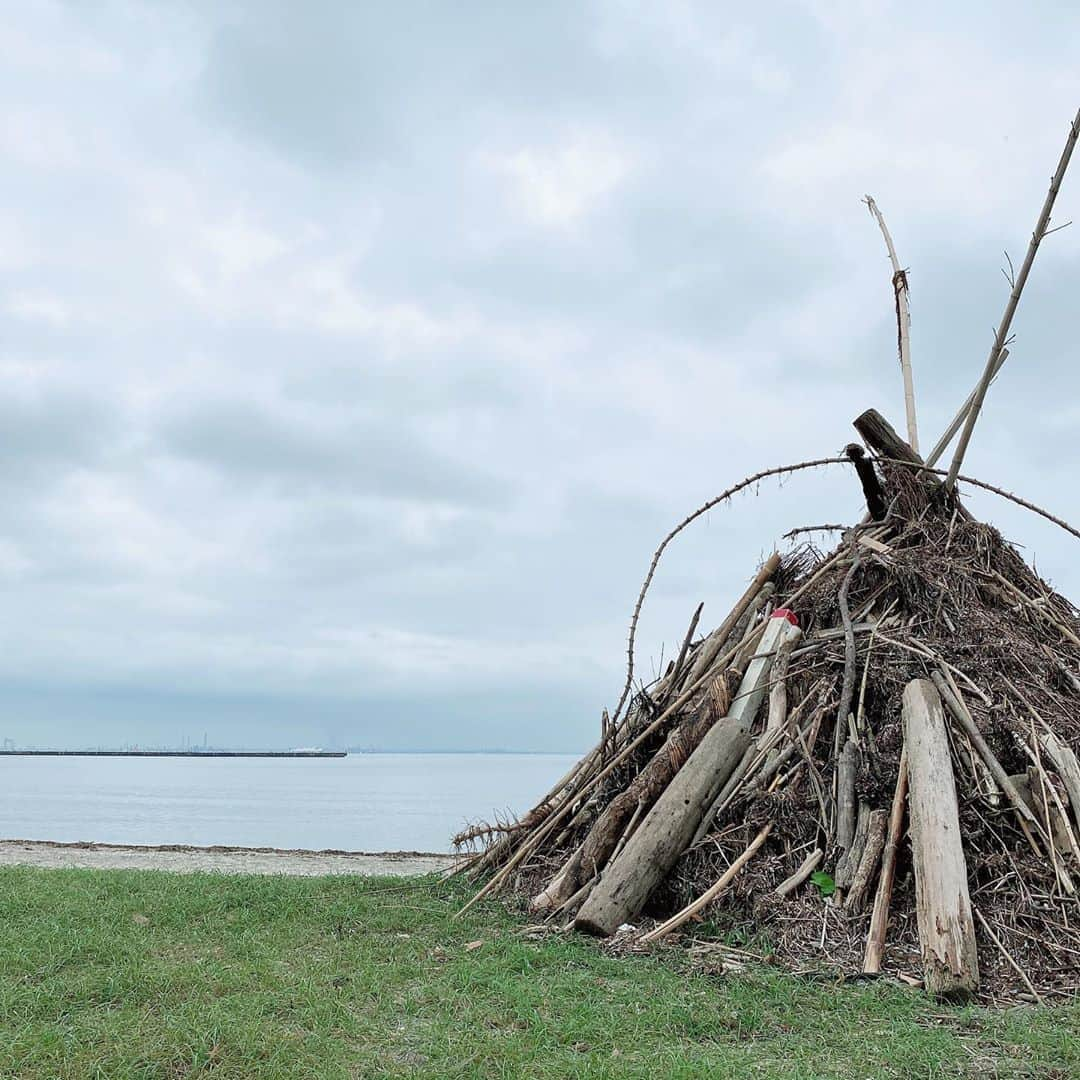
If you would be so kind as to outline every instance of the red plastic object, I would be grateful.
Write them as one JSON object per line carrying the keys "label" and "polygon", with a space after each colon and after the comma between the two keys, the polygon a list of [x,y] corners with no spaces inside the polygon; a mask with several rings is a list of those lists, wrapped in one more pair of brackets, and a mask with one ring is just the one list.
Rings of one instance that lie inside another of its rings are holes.
{"label": "red plastic object", "polygon": [[792,610],[785,608],[777,608],[772,614],[771,618],[786,618],[792,626],[799,626],[798,618]]}

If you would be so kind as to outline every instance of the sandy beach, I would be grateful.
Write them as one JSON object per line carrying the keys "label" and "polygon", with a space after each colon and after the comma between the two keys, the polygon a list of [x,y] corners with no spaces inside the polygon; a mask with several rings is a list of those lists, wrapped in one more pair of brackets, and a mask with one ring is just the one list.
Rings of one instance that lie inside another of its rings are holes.
{"label": "sandy beach", "polygon": [[369,876],[416,876],[444,871],[454,864],[453,856],[435,853],[405,852],[362,853],[330,850],[316,851],[263,848],[116,845],[91,843],[67,844],[46,841],[0,840],[0,866],[22,865],[49,868],[76,868],[160,870],[180,873],[213,872],[238,874],[305,876],[346,875]]}

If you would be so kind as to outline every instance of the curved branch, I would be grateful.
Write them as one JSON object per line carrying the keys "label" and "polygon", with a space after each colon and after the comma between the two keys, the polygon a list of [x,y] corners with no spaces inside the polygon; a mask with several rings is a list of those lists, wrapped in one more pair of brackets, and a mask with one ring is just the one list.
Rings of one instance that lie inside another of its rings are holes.
{"label": "curved branch", "polygon": [[[628,659],[626,681],[611,720],[612,725],[617,723],[632,687],[634,667],[634,651],[638,622],[643,603],[663,553],[674,538],[702,515],[746,488],[764,479],[833,464],[850,464],[847,457],[831,457],[771,468],[756,473],[709,500],[685,518],[665,536],[655,551],[632,613],[628,637],[627,654]],[[957,480],[990,492],[1016,504],[1040,516],[1080,539],[1080,531],[1062,519],[1033,503],[1004,489],[969,476],[958,475]],[[923,471],[943,476],[947,475],[946,471],[920,463],[879,456],[878,460],[917,471]]]}
{"label": "curved branch", "polygon": [[[1035,504],[1015,494],[1004,489],[972,477],[957,474],[957,480],[997,495],[1022,507],[1040,516],[1058,526],[1080,540],[1080,531],[1067,522]],[[918,471],[924,471],[947,477],[948,471],[899,459],[880,457],[876,460]]]}
{"label": "curved branch", "polygon": [[659,562],[666,548],[675,537],[702,515],[746,488],[764,479],[836,463],[847,463],[847,458],[830,457],[767,469],[754,474],[709,500],[685,518],[665,536],[654,553],[632,613],[627,648],[628,661],[626,681],[610,722],[616,725],[632,688],[634,665],[634,649],[639,616],[647,592],[651,584]]}

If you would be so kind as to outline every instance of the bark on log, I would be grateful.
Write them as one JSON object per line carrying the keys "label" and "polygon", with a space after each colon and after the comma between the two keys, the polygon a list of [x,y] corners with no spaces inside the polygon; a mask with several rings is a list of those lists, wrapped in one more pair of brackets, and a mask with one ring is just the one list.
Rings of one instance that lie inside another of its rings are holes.
{"label": "bark on log", "polygon": [[837,767],[837,811],[836,842],[842,853],[846,854],[851,847],[854,839],[856,823],[855,781],[858,762],[858,744],[849,737],[844,745]]}
{"label": "bark on log", "polygon": [[853,878],[850,890],[844,902],[845,909],[856,913],[862,910],[874,872],[884,847],[889,813],[881,808],[870,812],[866,832],[866,839],[858,865]]}
{"label": "bark on log", "polygon": [[870,811],[869,806],[861,800],[858,804],[855,830],[853,840],[850,846],[844,853],[837,865],[835,876],[835,883],[838,889],[846,889],[851,885],[860,862],[866,842],[869,823]]}
{"label": "bark on log", "polygon": [[[869,409],[854,420],[853,425],[868,446],[878,455],[919,465],[925,464],[923,460],[876,409]],[[942,501],[944,494],[943,484],[933,473],[919,473],[928,501]],[[969,519],[968,512],[961,507],[961,515]]]}
{"label": "bark on log", "polygon": [[726,714],[730,703],[727,689],[720,680],[716,692],[711,692],[671,734],[645,767],[626,788],[609,803],[589,832],[584,843],[551,883],[532,902],[533,911],[545,911],[557,908],[585,882],[602,871],[639,805],[647,811],[718,719]]}
{"label": "bark on log", "polygon": [[906,744],[901,753],[898,774],[890,812],[886,841],[881,860],[881,870],[868,934],[863,969],[864,974],[878,974],[881,969],[888,926],[888,919],[895,872],[896,860],[903,823],[908,783]]}
{"label": "bark on log", "polygon": [[978,988],[979,977],[974,924],[968,889],[966,863],[961,839],[956,790],[941,698],[932,682],[916,679],[907,684],[903,697],[903,718],[908,760],[910,827],[916,888],[916,913],[923,958],[924,980],[927,990],[942,999],[965,1000]]}
{"label": "bark on log", "polygon": [[1043,745],[1065,785],[1077,825],[1080,829],[1080,764],[1075,753],[1061,742],[1053,733],[1048,732],[1043,738]]}
{"label": "bark on log", "polygon": [[750,745],[750,728],[763,700],[774,653],[790,625],[784,616],[771,618],[760,642],[759,654],[750,664],[726,718],[713,726],[661,795],[618,856],[609,865],[583,905],[574,923],[577,930],[602,936],[612,935],[618,927],[637,915],[690,842],[708,808]]}

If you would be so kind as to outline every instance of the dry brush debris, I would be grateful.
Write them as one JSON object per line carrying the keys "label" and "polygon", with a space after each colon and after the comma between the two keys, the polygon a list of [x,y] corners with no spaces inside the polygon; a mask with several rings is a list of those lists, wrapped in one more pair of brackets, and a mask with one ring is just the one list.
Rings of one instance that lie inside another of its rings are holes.
{"label": "dry brush debris", "polygon": [[[1007,357],[1011,322],[1040,243],[1050,232],[1050,213],[1080,130],[1078,111],[1007,304],[982,377],[926,460],[917,452],[906,279],[877,205],[866,198],[886,240],[892,265],[909,442],[872,409],[853,422],[871,456],[855,443],[843,455],[761,470],[699,507],[662,538],[630,616],[626,683],[597,743],[522,820],[477,827],[456,838],[471,854],[458,871],[486,881],[471,902],[504,889],[529,898],[532,910],[549,924],[607,937],[615,950],[637,950],[691,928],[704,918],[765,948],[772,959],[798,972],[830,966],[850,976],[893,975],[945,998],[1045,1002],[1080,991],[1080,614],[1033,571],[995,529],[975,519],[959,500],[958,481],[1013,501],[1080,538],[1073,525],[1011,492],[958,473],[987,389]],[[842,531],[841,543],[828,554],[805,542],[767,558],[721,625],[698,636],[699,605],[675,659],[657,680],[634,691],[634,649],[639,614],[660,560],[672,540],[703,514],[762,481],[837,464],[854,467],[869,511],[859,524],[796,527],[784,539],[820,531]],[[695,949],[721,955],[724,970],[750,956],[727,944],[696,942]],[[958,430],[962,432],[948,471],[934,467]]]}

